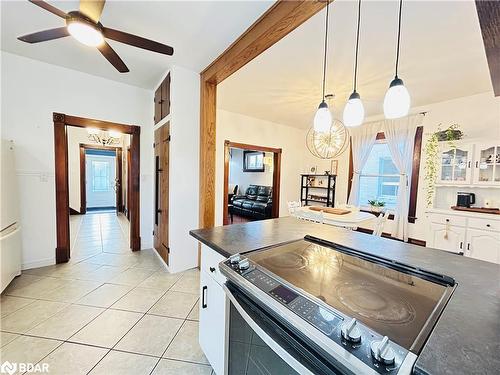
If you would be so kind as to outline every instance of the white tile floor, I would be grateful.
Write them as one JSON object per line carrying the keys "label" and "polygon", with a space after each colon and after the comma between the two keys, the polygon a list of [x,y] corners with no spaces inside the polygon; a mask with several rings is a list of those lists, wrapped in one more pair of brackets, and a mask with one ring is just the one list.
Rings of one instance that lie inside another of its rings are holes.
{"label": "white tile floor", "polygon": [[0,298],[0,343],[0,361],[39,363],[49,363],[50,374],[134,374],[211,374],[212,370],[198,344],[198,297],[199,273],[196,269],[177,274],[168,273],[153,250],[130,251],[128,245],[128,220],[111,213],[71,216],[72,258],[69,263],[24,271],[4,292]]}

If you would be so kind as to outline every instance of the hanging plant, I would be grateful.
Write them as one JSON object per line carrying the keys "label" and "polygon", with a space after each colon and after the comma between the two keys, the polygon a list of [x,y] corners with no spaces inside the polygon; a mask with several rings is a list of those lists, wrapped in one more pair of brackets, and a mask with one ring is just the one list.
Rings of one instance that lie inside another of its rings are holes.
{"label": "hanging plant", "polygon": [[432,207],[435,194],[435,187],[438,171],[440,152],[439,142],[445,141],[452,150],[456,149],[456,141],[462,139],[464,134],[459,128],[459,124],[454,124],[443,130],[441,128],[441,124],[438,125],[438,130],[430,135],[427,141],[424,149],[425,157],[425,162],[424,166],[425,172],[426,194],[426,199],[427,207]]}

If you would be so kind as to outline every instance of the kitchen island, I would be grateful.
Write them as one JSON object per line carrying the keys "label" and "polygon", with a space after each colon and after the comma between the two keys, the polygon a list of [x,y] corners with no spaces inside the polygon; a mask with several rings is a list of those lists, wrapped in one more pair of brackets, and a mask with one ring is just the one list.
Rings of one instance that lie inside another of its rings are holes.
{"label": "kitchen island", "polygon": [[[191,231],[191,235],[204,244],[202,254],[202,272],[204,267],[204,258],[213,263],[237,253],[243,253],[299,239],[309,235],[395,261],[451,277],[456,280],[457,286],[448,303],[416,361],[413,372],[419,374],[495,374],[500,367],[500,359],[498,352],[500,345],[500,304],[499,293],[500,269],[499,265],[431,249],[334,227],[300,221],[294,218],[290,217]],[[213,307],[212,314],[220,319],[227,306]],[[223,281],[222,275],[218,274],[214,266],[209,265],[206,271],[214,273],[217,281]],[[227,350],[214,344],[212,350]],[[200,331],[203,330],[203,319],[200,318]],[[227,358],[227,353],[223,353],[222,357]]]}

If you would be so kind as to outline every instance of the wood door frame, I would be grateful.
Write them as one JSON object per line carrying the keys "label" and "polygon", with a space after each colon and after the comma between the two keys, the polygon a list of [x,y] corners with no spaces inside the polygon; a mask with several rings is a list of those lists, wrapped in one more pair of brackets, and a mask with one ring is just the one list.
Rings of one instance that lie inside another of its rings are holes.
{"label": "wood door frame", "polygon": [[116,208],[118,212],[122,212],[123,208],[122,197],[123,192],[122,187],[122,147],[109,147],[105,146],[95,145],[80,143],[80,210],[80,214],[86,214],[86,152],[84,152],[88,149],[101,150],[108,150],[115,151],[116,159],[116,175],[118,178],[118,182],[119,182],[115,200]]}
{"label": "wood door frame", "polygon": [[70,258],[70,237],[69,214],[69,182],[67,126],[86,128],[92,127],[107,131],[116,131],[131,135],[131,173],[128,177],[132,184],[130,206],[130,246],[133,251],[140,250],[141,245],[140,230],[140,126],[122,124],[62,114],[53,112],[54,134],[55,174],[56,206],[56,263],[68,262]]}
{"label": "wood door frame", "polygon": [[253,151],[257,151],[273,153],[273,166],[272,209],[272,218],[279,218],[280,181],[281,171],[281,160],[282,148],[274,148],[263,146],[252,145],[234,142],[225,139],[224,146],[224,172],[223,205],[223,224],[225,225],[229,224],[228,219],[228,195],[229,173],[230,151],[231,148]]}
{"label": "wood door frame", "polygon": [[209,228],[215,225],[215,184],[216,162],[216,107],[217,85],[298,27],[321,10],[327,5],[327,1],[290,1],[280,0],[275,3],[210,65],[200,73],[200,193],[199,224],[200,228]]}

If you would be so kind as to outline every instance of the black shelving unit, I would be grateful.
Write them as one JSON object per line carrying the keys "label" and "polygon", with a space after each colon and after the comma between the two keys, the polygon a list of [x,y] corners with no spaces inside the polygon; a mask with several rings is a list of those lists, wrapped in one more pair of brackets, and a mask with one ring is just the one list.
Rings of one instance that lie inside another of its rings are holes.
{"label": "black shelving unit", "polygon": [[[310,174],[301,174],[301,202],[303,206],[308,206],[312,203],[316,204],[320,203],[328,207],[334,207],[335,195],[336,175],[330,175],[326,174],[322,175]],[[319,185],[319,181],[323,181],[323,184]]]}

